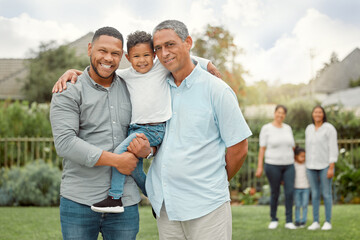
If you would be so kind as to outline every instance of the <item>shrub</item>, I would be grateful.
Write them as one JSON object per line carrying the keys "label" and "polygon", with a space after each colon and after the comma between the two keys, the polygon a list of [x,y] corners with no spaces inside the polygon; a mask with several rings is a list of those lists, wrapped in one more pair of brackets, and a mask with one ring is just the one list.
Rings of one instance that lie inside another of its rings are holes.
{"label": "shrub", "polygon": [[59,192],[61,177],[61,171],[56,167],[50,165],[41,160],[36,161],[28,164],[23,167],[14,167],[10,169],[2,169],[0,179],[0,205],[10,205],[33,206],[53,206],[59,204]]}

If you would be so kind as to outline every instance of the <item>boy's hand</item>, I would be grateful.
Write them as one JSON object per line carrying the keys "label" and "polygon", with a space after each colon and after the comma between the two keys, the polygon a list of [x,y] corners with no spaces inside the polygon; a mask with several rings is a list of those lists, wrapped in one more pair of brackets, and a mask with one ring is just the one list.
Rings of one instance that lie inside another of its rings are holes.
{"label": "boy's hand", "polygon": [[146,158],[149,154],[151,152],[150,145],[150,144],[145,134],[141,133],[140,134],[136,134],[137,136],[138,137],[134,138],[127,148],[128,152],[130,152],[134,154],[138,157]]}
{"label": "boy's hand", "polygon": [[52,94],[53,93],[61,92],[66,89],[66,83],[67,81],[71,81],[74,85],[77,80],[77,77],[82,74],[82,71],[81,71],[74,69],[69,69],[71,70],[67,70],[58,80],[55,84],[52,90]]}
{"label": "boy's hand", "polygon": [[214,66],[210,61],[207,66],[207,68],[208,72],[219,78],[221,78],[221,74],[215,66]]}

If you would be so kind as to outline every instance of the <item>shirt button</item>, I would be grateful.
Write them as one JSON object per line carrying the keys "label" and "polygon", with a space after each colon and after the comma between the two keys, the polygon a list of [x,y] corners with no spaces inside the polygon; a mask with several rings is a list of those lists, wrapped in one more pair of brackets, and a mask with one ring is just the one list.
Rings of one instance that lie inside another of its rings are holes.
{"label": "shirt button", "polygon": [[110,106],[111,109],[113,109],[113,106]]}
{"label": "shirt button", "polygon": [[114,139],[117,139],[115,136]]}
{"label": "shirt button", "polygon": [[117,122],[113,121],[113,125],[114,124]]}

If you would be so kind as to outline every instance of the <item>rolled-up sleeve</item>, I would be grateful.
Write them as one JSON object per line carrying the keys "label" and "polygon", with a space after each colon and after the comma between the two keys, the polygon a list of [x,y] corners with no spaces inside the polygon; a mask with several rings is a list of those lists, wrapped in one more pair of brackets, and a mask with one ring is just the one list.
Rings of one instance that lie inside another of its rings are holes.
{"label": "rolled-up sleeve", "polygon": [[80,105],[79,107],[80,97],[74,97],[73,91],[70,88],[69,90],[59,93],[54,94],[52,98],[50,112],[50,118],[54,140],[55,147],[58,155],[76,163],[90,167],[94,166],[102,154],[102,149],[99,148],[85,141],[78,137],[79,131]]}

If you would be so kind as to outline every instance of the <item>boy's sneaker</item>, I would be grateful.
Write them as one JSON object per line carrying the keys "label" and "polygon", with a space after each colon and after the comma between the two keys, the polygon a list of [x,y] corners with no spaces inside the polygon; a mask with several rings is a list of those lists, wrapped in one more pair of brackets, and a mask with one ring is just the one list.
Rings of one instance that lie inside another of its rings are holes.
{"label": "boy's sneaker", "polygon": [[92,205],[91,208],[92,210],[96,212],[107,213],[120,213],[124,212],[123,204],[122,203],[121,198],[119,199],[113,199],[113,197],[109,196],[105,199],[104,200]]}
{"label": "boy's sneaker", "polygon": [[278,225],[278,221],[271,221],[269,225],[268,224],[268,229],[276,229]]}
{"label": "boy's sneaker", "polygon": [[299,222],[295,222],[295,226],[297,227],[301,227],[301,223]]}
{"label": "boy's sneaker", "polygon": [[306,229],[311,230],[316,230],[320,228],[320,224],[318,222],[314,222]]}
{"label": "boy's sneaker", "polygon": [[286,230],[287,229],[297,229],[297,227],[291,222],[287,223],[285,225]]}
{"label": "boy's sneaker", "polygon": [[332,227],[331,223],[327,222],[325,222],[322,227],[321,230],[331,230],[332,228]]}

